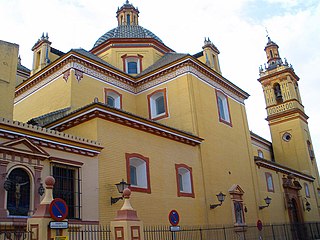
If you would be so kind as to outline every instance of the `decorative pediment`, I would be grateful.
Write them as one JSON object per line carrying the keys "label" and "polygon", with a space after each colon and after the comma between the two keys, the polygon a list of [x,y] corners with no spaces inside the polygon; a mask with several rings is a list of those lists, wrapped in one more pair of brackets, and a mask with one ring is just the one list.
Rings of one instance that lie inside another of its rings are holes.
{"label": "decorative pediment", "polygon": [[0,144],[0,152],[1,150],[5,151],[14,152],[18,154],[23,154],[36,156],[45,158],[49,157],[49,154],[40,147],[31,142],[29,139],[25,138],[20,138],[18,139],[17,139]]}
{"label": "decorative pediment", "polygon": [[235,201],[243,201],[242,198],[242,197],[244,193],[244,192],[241,187],[237,184],[234,184],[229,190],[230,195],[231,199],[233,199]]}

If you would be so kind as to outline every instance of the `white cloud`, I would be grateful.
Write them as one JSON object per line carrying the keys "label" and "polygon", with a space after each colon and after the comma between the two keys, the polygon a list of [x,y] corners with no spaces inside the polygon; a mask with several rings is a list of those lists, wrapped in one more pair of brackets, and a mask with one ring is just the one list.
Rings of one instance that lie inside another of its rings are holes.
{"label": "white cloud", "polygon": [[[317,125],[320,117],[319,109],[316,103],[320,103],[320,94],[318,94],[319,82],[317,69],[320,65],[320,61],[318,53],[320,38],[320,2],[313,0],[266,0],[262,1],[252,0],[225,1],[213,0],[202,0],[196,1],[186,0],[168,1],[132,0],[133,5],[138,7],[140,11],[140,25],[150,30],[164,41],[166,45],[176,51],[193,54],[202,50],[204,37],[209,37],[220,51],[220,62],[223,75],[251,95],[246,104],[249,123],[249,128],[258,134],[269,139],[269,131],[267,123],[264,119],[266,115],[265,106],[261,85],[256,81],[258,77],[258,66],[267,61],[263,50],[267,41],[265,27],[267,27],[271,37],[280,47],[280,54],[293,64],[296,72],[300,77],[300,88],[306,112],[310,117],[309,124],[316,154],[320,159],[320,132]],[[0,33],[0,39],[19,44],[23,64],[30,68],[32,64],[32,53],[30,49],[43,32],[48,32],[53,47],[66,52],[73,48],[82,47],[89,50],[97,39],[107,31],[117,26],[116,9],[126,1],[84,0],[53,0],[49,1],[33,0],[26,1],[22,0],[0,0],[0,7],[3,11],[0,17],[3,27]]]}

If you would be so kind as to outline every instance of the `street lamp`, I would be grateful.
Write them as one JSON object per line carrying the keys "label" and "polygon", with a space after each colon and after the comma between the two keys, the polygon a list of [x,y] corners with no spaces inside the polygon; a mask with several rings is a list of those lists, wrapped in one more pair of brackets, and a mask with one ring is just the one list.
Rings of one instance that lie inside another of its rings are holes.
{"label": "street lamp", "polygon": [[[127,183],[122,179],[123,180],[119,183],[115,184],[119,193],[122,194],[124,190],[125,189],[129,187],[131,185]],[[111,197],[111,205],[116,203],[121,199],[123,199],[122,195],[121,197],[117,197],[115,198]]]}
{"label": "street lamp", "polygon": [[210,204],[210,209],[213,209],[219,206],[221,206],[225,199],[225,197],[226,195],[221,192],[220,193],[216,195],[218,200],[220,203],[218,204]]}
{"label": "street lamp", "polygon": [[272,199],[271,198],[267,196],[264,200],[265,200],[266,205],[260,206],[259,205],[259,210],[263,209],[267,207],[269,207],[270,204]]}

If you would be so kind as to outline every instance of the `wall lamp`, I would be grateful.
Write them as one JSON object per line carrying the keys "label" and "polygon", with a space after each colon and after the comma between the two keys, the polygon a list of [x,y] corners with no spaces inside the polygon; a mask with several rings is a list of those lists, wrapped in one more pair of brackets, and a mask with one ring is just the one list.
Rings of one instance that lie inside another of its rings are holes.
{"label": "wall lamp", "polygon": [[226,195],[221,192],[220,193],[216,195],[218,199],[218,201],[221,203],[217,204],[210,204],[210,209],[214,209],[219,206],[221,206],[225,199],[225,197]]}
{"label": "wall lamp", "polygon": [[[119,183],[115,184],[119,193],[122,194],[124,190],[125,189],[129,187],[131,185],[127,183],[122,179],[123,180]],[[117,197],[115,198],[111,197],[111,205],[115,204],[116,203],[121,199],[123,199],[122,195],[121,197]]]}
{"label": "wall lamp", "polygon": [[269,207],[270,204],[272,199],[271,198],[267,196],[264,200],[265,200],[266,205],[260,206],[259,205],[259,210],[263,209],[267,207]]}
{"label": "wall lamp", "polygon": [[306,197],[305,199],[306,200],[305,207],[304,209],[309,212],[311,209],[311,205],[308,201]]}

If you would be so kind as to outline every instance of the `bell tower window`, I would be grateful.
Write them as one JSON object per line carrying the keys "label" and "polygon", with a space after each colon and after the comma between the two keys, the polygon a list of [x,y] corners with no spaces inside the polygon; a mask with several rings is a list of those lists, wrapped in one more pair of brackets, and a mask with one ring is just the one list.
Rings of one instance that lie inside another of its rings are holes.
{"label": "bell tower window", "polygon": [[130,15],[128,13],[126,17],[127,19],[127,24],[129,27],[130,23]]}
{"label": "bell tower window", "polygon": [[283,101],[282,95],[281,88],[279,83],[275,83],[277,84],[274,84],[274,92],[276,99],[277,103],[282,103]]}

